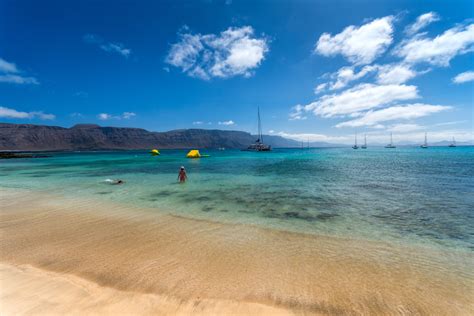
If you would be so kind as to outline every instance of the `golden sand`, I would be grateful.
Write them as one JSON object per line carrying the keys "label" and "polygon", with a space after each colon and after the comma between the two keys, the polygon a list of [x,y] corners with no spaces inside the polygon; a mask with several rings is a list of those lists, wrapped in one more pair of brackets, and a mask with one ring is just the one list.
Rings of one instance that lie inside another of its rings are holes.
{"label": "golden sand", "polygon": [[474,280],[472,269],[473,253],[395,246],[386,243],[299,234],[244,225],[233,225],[153,213],[149,211],[90,200],[71,199],[26,191],[1,189],[0,193],[1,217],[0,268],[1,286],[0,309],[3,314],[118,314],[265,314],[270,315],[290,313],[326,315],[416,315],[474,315]]}

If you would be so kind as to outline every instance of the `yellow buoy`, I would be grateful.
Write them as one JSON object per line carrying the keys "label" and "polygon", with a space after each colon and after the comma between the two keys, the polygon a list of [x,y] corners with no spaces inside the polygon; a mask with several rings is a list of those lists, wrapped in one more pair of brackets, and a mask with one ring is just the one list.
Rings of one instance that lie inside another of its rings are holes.
{"label": "yellow buoy", "polygon": [[200,158],[201,156],[199,150],[190,150],[187,155],[186,157],[189,158]]}
{"label": "yellow buoy", "polygon": [[160,152],[156,149],[154,149],[149,152],[154,156],[160,155]]}

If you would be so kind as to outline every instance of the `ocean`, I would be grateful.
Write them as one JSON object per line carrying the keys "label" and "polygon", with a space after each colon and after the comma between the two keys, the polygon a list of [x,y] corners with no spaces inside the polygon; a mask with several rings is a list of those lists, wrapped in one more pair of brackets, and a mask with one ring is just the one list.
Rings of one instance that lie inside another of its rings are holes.
{"label": "ocean", "polygon": [[[163,213],[227,223],[247,224],[285,231],[362,240],[384,241],[388,243],[468,251],[474,250],[474,147],[432,147],[425,149],[414,147],[402,147],[397,149],[374,148],[356,150],[344,148],[278,149],[267,153],[244,152],[236,150],[200,150],[211,157],[198,159],[186,159],[186,150],[162,150],[160,156],[152,156],[146,151],[82,152],[65,152],[49,153],[50,158],[0,160],[0,188],[20,188],[57,194],[74,199],[97,199],[142,208],[150,212]],[[177,177],[180,166],[185,166],[189,180],[184,184],[178,184]],[[106,179],[123,179],[124,185],[111,185]]]}

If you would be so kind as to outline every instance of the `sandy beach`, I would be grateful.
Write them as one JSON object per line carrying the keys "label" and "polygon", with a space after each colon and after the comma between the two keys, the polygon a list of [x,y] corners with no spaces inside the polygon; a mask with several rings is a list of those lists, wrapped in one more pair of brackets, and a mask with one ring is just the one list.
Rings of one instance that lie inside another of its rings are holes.
{"label": "sandy beach", "polygon": [[264,314],[268,315],[297,313],[322,315],[343,314],[406,314],[467,315],[473,313],[473,276],[464,269],[473,261],[472,253],[441,253],[432,249],[397,247],[388,244],[291,233],[246,225],[232,225],[168,215],[160,215],[144,210],[91,200],[68,199],[48,194],[14,189],[1,189],[1,240],[1,308],[3,314],[62,314],[66,312],[81,314]]}

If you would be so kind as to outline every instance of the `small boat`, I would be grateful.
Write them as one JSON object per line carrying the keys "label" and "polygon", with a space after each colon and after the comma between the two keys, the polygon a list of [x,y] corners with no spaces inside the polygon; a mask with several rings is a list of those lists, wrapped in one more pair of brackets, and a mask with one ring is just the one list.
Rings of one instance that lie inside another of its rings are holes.
{"label": "small boat", "polygon": [[366,135],[364,135],[364,144],[360,147],[363,149],[367,149],[367,146]]}
{"label": "small boat", "polygon": [[390,133],[390,143],[385,146],[385,148],[396,148],[395,144],[394,146],[393,144],[393,140],[392,133]]}
{"label": "small boat", "polygon": [[258,110],[258,137],[254,144],[249,145],[247,149],[244,151],[255,151],[257,152],[270,151],[272,150],[270,145],[264,144],[263,139],[263,137],[261,125],[261,121],[259,107]]}
{"label": "small boat", "polygon": [[221,151],[225,151],[225,147],[219,147],[218,150]]}
{"label": "small boat", "polygon": [[357,133],[355,133],[355,142],[353,146],[351,147],[354,149],[358,149],[359,147],[357,144]]}
{"label": "small boat", "polygon": [[428,148],[427,139],[427,134],[425,131],[425,137],[424,142],[420,147],[424,149]]}
{"label": "small boat", "polygon": [[456,144],[454,136],[451,143],[451,145],[450,143],[448,147],[456,147]]}

